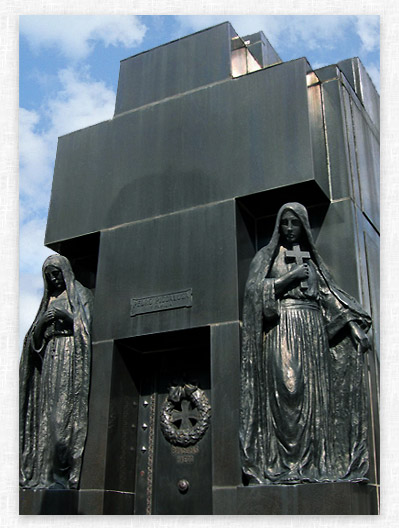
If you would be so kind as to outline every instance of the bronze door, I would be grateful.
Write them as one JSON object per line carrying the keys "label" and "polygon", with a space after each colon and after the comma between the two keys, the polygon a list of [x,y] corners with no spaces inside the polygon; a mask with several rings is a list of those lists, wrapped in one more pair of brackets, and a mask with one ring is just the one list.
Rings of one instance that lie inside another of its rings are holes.
{"label": "bronze door", "polygon": [[212,514],[211,418],[210,380],[209,371],[209,350],[194,346],[188,349],[143,354],[141,364],[141,380],[137,432],[136,489],[135,514]]}

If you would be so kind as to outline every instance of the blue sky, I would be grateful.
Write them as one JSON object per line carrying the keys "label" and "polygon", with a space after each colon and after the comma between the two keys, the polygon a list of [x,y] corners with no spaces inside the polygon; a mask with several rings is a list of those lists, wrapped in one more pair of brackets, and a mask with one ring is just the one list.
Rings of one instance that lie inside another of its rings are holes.
{"label": "blue sky", "polygon": [[204,28],[229,20],[237,32],[242,36],[262,30],[284,62],[305,55],[314,69],[348,58],[358,56],[365,66],[377,89],[379,90],[379,16],[318,15],[308,16],[269,16],[265,15],[231,16],[226,15],[138,16],[101,15],[83,16],[78,15],[64,16],[39,15],[20,17],[20,136],[19,140],[20,156],[20,333],[21,339],[32,322],[40,301],[42,290],[41,265],[50,252],[43,244],[57,142],[58,136],[112,118],[117,86],[120,60]]}

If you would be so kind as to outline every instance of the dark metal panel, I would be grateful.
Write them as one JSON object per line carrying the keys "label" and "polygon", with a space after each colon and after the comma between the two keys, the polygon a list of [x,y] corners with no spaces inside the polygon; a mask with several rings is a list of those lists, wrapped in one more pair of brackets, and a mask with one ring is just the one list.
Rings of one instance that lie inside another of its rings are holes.
{"label": "dark metal panel", "polygon": [[356,105],[352,103],[351,106],[354,126],[357,158],[358,173],[360,185],[362,209],[378,231],[380,222],[380,197],[379,174],[379,140],[369,126],[362,111],[358,109]]}
{"label": "dark metal panel", "polygon": [[103,514],[108,515],[132,515],[134,512],[134,499],[135,497],[133,493],[118,492],[111,490],[106,490],[104,493],[104,509]]}
{"label": "dark metal panel", "polygon": [[254,213],[251,209],[246,207],[242,201],[237,201],[236,206],[236,226],[237,248],[237,256],[238,274],[237,278],[238,282],[239,305],[240,321],[242,318],[243,300],[245,285],[248,275],[250,264],[256,252],[256,221]]}
{"label": "dark metal panel", "polygon": [[322,84],[323,96],[324,112],[326,127],[327,144],[330,175],[331,195],[332,199],[339,199],[348,197],[350,194],[350,174],[349,157],[347,137],[347,132],[345,124],[345,117],[343,107],[342,92],[341,94],[342,87],[340,81],[331,81]]}
{"label": "dark metal panel", "polygon": [[[58,139],[57,153],[55,163],[50,205],[46,228],[45,243],[51,246],[51,242],[57,242],[98,231],[104,226],[98,200],[103,200],[102,189],[112,197],[112,186],[117,182],[113,177],[113,171],[118,158],[112,159],[108,148],[112,138],[112,122],[103,122],[91,127],[69,134]],[[91,227],[98,224],[98,229]]]}
{"label": "dark metal panel", "polygon": [[282,63],[281,59],[268,40],[262,31],[256,33],[244,36],[242,39],[246,44],[251,53],[253,54],[261,66],[264,67],[276,64],[277,63]]}
{"label": "dark metal panel", "polygon": [[[120,338],[175,329],[203,326],[214,322],[236,320],[238,316],[235,226],[234,221],[235,205],[232,201],[196,208],[151,220],[134,223],[102,233],[97,281],[93,330],[96,339]],[[130,298],[145,298],[175,293],[192,288],[192,307],[165,309],[131,316]]]}
{"label": "dark metal panel", "polygon": [[359,91],[358,80],[356,73],[356,65],[353,58],[349,58],[351,59],[346,59],[337,63],[338,68],[340,69],[353,89],[358,95]]}
{"label": "dark metal panel", "polygon": [[46,235],[46,244],[96,231],[128,222],[215,201],[226,199],[313,179],[323,179],[314,168],[306,76],[309,67],[305,59],[301,59],[256,72],[141,110],[129,113],[102,124],[62,137],[59,142]]}
{"label": "dark metal panel", "polygon": [[111,381],[113,350],[113,341],[99,343],[93,343],[92,360],[92,368],[89,407],[89,420],[88,433],[83,460],[80,487],[82,489],[105,489],[106,457],[107,447],[108,425],[111,391]]}
{"label": "dark metal panel", "polygon": [[376,491],[374,486],[352,483],[329,483],[325,484],[317,484],[295,485],[238,487],[237,492],[238,502],[237,513],[246,515],[364,515],[377,514],[376,507]]}
{"label": "dark metal panel", "polygon": [[79,507],[78,511],[79,515],[102,515],[104,511],[104,490],[80,490],[79,497]]}
{"label": "dark metal panel", "polygon": [[355,57],[356,58],[347,59],[338,63],[339,68],[343,72],[369,116],[371,120],[379,131],[380,113],[380,98],[371,79],[359,58]]}
{"label": "dark metal panel", "polygon": [[232,26],[227,22],[222,24],[188,36],[124,60],[121,62],[115,112],[117,114],[181,93],[230,77],[231,72],[230,55],[230,46]]}
{"label": "dark metal panel", "polygon": [[213,487],[213,515],[237,515],[237,487]]}
{"label": "dark metal panel", "polygon": [[317,183],[323,190],[328,197],[330,195],[329,180],[329,176],[327,162],[326,139],[321,88],[319,83],[308,87],[308,97],[309,113],[312,148],[312,154],[315,174],[317,175]]}
{"label": "dark metal panel", "polygon": [[380,128],[380,98],[378,93],[370,77],[365,68],[359,59],[357,59],[358,65],[359,78],[361,94],[360,98],[370,118],[379,131]]}
{"label": "dark metal panel", "polygon": [[212,481],[214,486],[232,486],[241,483],[241,466],[240,462],[238,433],[239,425],[240,390],[240,335],[239,322],[211,325],[211,364],[213,407],[212,420],[212,442],[213,474]]}
{"label": "dark metal panel", "polygon": [[360,285],[360,279],[357,266],[358,253],[356,233],[355,215],[353,203],[349,198],[338,202],[332,203],[329,207],[319,232],[315,237],[315,241],[318,249],[325,263],[332,274],[337,284],[346,292],[352,295],[361,302]]}
{"label": "dark metal panel", "polygon": [[80,492],[76,490],[62,490],[40,489],[35,490],[29,489],[20,489],[19,493],[20,505],[19,515],[76,515],[78,512],[78,505]]}
{"label": "dark metal panel", "polygon": [[323,82],[334,79],[339,78],[340,73],[338,68],[334,65],[330,65],[322,68],[315,69],[314,71],[317,76],[321,82]]}
{"label": "dark metal panel", "polygon": [[106,468],[105,489],[126,492],[135,492],[137,441],[137,428],[140,384],[139,371],[130,353],[121,346],[116,346],[113,356],[112,369],[112,379],[107,437],[107,461]]}
{"label": "dark metal panel", "polygon": [[346,135],[348,150],[350,169],[350,195],[356,204],[360,209],[361,205],[360,187],[358,175],[355,138],[351,106],[351,96],[344,85],[341,89],[342,99],[344,110],[346,130]]}

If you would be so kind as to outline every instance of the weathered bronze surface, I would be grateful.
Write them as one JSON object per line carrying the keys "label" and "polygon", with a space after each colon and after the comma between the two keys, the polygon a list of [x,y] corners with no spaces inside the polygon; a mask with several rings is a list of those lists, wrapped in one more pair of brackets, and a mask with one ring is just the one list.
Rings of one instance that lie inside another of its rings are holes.
{"label": "weathered bronze surface", "polygon": [[160,425],[163,435],[171,444],[184,447],[195,444],[202,438],[209,426],[211,414],[211,407],[205,393],[198,386],[190,384],[171,387],[162,407],[160,418]]}
{"label": "weathered bronze surface", "polygon": [[[269,242],[280,205],[298,200],[311,210],[312,230],[319,250],[341,287],[360,301],[373,318],[372,339],[378,350],[378,117],[376,112],[379,98],[357,60],[351,58],[342,71],[336,64],[314,71],[305,58],[282,63],[262,33],[242,38],[264,68],[233,79],[231,45],[236,33],[228,22],[121,61],[115,118],[59,138],[45,244],[70,259],[76,278],[96,293],[92,330],[93,354],[90,395],[90,418],[78,490],[21,489],[21,514],[37,513],[195,515],[218,514],[376,514],[379,496],[378,461],[378,356],[374,352],[363,356],[368,366],[369,430],[369,483],[344,482],[286,485],[243,486],[239,443],[240,403],[240,363],[244,292],[250,264],[257,251]],[[261,341],[282,335],[281,317],[261,328],[263,274],[254,289],[256,341],[247,352],[253,362],[246,398],[255,400],[245,416],[249,462],[262,478],[268,459],[266,431],[277,447],[283,438],[293,453],[290,462],[304,455],[289,435],[297,416],[304,424],[302,438],[309,454],[307,473],[325,443],[332,477],[343,474],[353,460],[350,476],[361,479],[367,468],[361,362],[345,323],[328,352],[325,321],[307,306],[290,324],[295,329],[302,313],[312,318],[312,329],[307,322],[294,349],[300,354],[292,385],[303,393],[303,413],[298,412],[300,398],[287,393],[292,409],[282,398],[284,386],[277,361],[272,361]],[[297,287],[299,300],[316,297],[314,276],[323,283],[319,293],[336,290],[322,280],[325,271],[306,236],[296,244],[311,257],[303,290]],[[212,415],[205,433],[194,444],[180,445],[209,421],[184,388],[188,384],[199,388],[208,400]],[[267,427],[280,416],[271,405],[275,380],[286,411],[274,430]],[[346,297],[342,292],[336,313],[340,322]],[[281,258],[281,268],[294,269],[298,262]],[[350,302],[346,311],[351,318],[357,305]],[[341,448],[346,437],[347,450],[331,449],[331,441]],[[348,455],[352,445],[362,456]],[[279,299],[280,313],[289,311]]]}
{"label": "weathered bronze surface", "polygon": [[[179,350],[174,350],[136,354],[136,362],[132,367],[140,379],[139,395],[136,461],[135,514],[204,514],[212,512],[211,449],[212,430],[211,411],[211,396],[209,374],[209,345],[200,339],[196,342],[186,345]],[[161,346],[164,350],[168,338],[159,336],[159,339],[149,338],[154,347]],[[208,331],[203,331],[201,335],[209,339]],[[138,341],[131,340],[132,346],[137,346]],[[174,341],[176,346],[179,333],[177,333]]]}
{"label": "weathered bronze surface", "polygon": [[78,487],[83,452],[86,436],[88,416],[88,399],[90,375],[91,347],[90,331],[92,294],[76,280],[69,262],[64,256],[52,255],[43,264],[44,293],[36,318],[25,338],[20,365],[20,485],[24,488],[74,488]]}
{"label": "weathered bronze surface", "polygon": [[143,298],[132,298],[130,302],[131,306],[130,314],[132,317],[141,314],[185,307],[192,307],[192,288],[186,290],[177,292]]}
{"label": "weathered bronze surface", "polygon": [[[369,346],[366,333],[372,321],[355,299],[344,292],[336,285],[315,247],[305,206],[297,203],[288,203],[280,208],[270,243],[256,254],[252,262],[245,290],[243,321],[241,389],[241,424],[240,435],[243,470],[247,484],[256,484],[349,481],[361,481],[366,479],[368,468],[367,425],[367,411],[363,354]],[[286,255],[297,245],[311,255],[307,262],[299,265]],[[306,280],[306,288],[300,288],[300,282]]]}

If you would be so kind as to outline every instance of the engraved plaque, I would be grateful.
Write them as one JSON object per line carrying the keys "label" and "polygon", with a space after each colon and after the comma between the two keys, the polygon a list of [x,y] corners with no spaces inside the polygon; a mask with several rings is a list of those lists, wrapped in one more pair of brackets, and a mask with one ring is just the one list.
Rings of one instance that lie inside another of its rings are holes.
{"label": "engraved plaque", "polygon": [[137,298],[131,298],[131,307],[130,314],[132,317],[136,315],[172,309],[187,307],[192,307],[192,288],[181,291],[147,297]]}
{"label": "engraved plaque", "polygon": [[175,446],[171,446],[171,452],[174,456],[177,464],[190,464],[194,463],[195,459],[195,455],[199,453],[199,448],[197,444],[192,446],[185,447]]}

